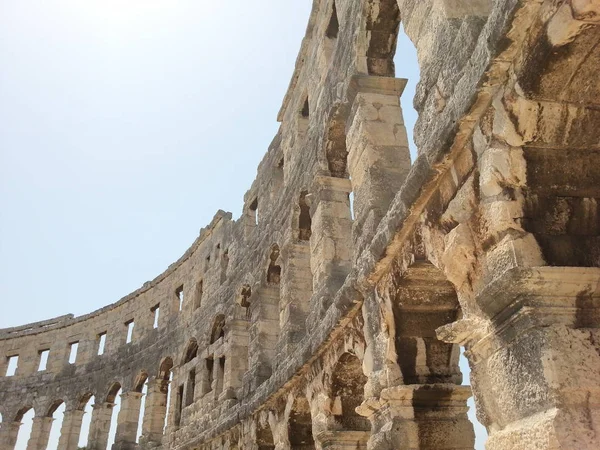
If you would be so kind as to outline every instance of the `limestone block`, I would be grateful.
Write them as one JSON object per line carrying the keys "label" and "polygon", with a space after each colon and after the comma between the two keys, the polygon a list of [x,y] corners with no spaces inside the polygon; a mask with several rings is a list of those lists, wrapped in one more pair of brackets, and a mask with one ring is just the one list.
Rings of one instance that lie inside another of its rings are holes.
{"label": "limestone block", "polygon": [[466,224],[460,224],[450,232],[445,239],[445,250],[442,259],[444,266],[444,272],[450,282],[454,284],[459,289],[467,279],[469,272],[475,264],[475,248],[472,234],[469,228]]}
{"label": "limestone block", "polygon": [[525,185],[526,181],[526,165],[522,150],[517,148],[491,148],[484,152],[479,161],[480,175],[480,189],[482,194],[489,197],[500,195],[504,191],[505,187],[521,187]]}

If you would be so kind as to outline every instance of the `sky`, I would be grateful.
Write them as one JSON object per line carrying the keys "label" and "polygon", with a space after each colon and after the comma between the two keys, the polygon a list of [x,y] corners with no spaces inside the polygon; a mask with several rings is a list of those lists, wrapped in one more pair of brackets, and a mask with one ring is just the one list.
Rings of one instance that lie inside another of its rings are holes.
{"label": "sky", "polygon": [[[256,175],[256,168],[278,128],[276,117],[293,72],[296,57],[305,32],[312,2],[272,0],[210,0],[0,0],[0,269],[1,329],[70,313],[82,315],[116,301],[162,272],[182,255],[219,208],[240,216],[243,196]],[[419,72],[414,48],[405,36],[400,36],[396,59],[396,76],[410,79],[402,100],[410,141],[416,114],[411,104]]]}

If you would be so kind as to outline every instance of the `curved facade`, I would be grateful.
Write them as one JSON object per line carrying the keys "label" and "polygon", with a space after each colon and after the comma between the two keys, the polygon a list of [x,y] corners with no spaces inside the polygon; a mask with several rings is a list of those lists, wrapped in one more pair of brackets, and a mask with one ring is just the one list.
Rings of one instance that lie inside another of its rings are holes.
{"label": "curved facade", "polygon": [[[471,388],[460,385],[459,344],[467,348],[478,417],[489,431],[488,449],[595,449],[600,447],[600,88],[600,3],[595,0],[315,0],[292,80],[278,117],[281,125],[245,198],[244,214],[236,221],[220,210],[187,252],[162,274],[118,302],[82,317],[66,316],[0,331],[0,376],[18,356],[16,374],[0,378],[0,449],[13,450],[24,412],[36,412],[27,450],[46,449],[52,414],[63,401],[66,405],[59,449],[77,450],[84,405],[95,396],[87,449],[105,450],[116,394],[122,394],[114,449],[472,449],[473,428],[466,415]],[[400,22],[417,49],[422,76],[413,102],[420,115],[415,129],[418,157],[411,163],[399,99],[406,81],[395,77],[393,60]],[[41,354],[49,350],[46,370],[38,370]],[[141,389],[147,383],[144,413],[140,419]],[[141,438],[135,442],[139,419],[143,421]]]}

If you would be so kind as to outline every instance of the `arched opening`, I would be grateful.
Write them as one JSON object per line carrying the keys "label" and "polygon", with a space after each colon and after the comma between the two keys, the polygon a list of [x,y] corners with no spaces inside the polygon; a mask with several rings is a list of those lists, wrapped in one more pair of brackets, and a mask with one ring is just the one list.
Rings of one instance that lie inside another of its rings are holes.
{"label": "arched opening", "polygon": [[[35,414],[33,409],[31,406],[27,406],[20,409],[17,413],[14,420],[15,423],[20,423],[20,427],[18,428],[18,432],[16,442],[15,449],[21,450],[22,449],[26,449],[29,438],[30,440],[33,423],[33,421]],[[6,423],[1,426],[8,426]]]}
{"label": "arched opening", "polygon": [[280,283],[282,271],[278,261],[280,254],[280,250],[278,245],[274,244],[271,248],[271,252],[269,258],[269,263],[267,271],[267,284],[277,285]]}
{"label": "arched opening", "polygon": [[91,425],[91,421],[94,403],[95,403],[95,398],[92,393],[87,393],[81,397],[78,408],[84,412],[82,419],[81,429],[78,442],[78,447],[83,449],[88,447],[89,435]]}
{"label": "arched opening", "polygon": [[258,450],[274,450],[275,446],[272,432],[268,423],[261,425],[260,422],[257,426],[256,437],[256,443],[258,447]]}
{"label": "arched opening", "polygon": [[107,450],[110,450],[113,444],[115,443],[117,427],[117,419],[121,409],[121,397],[122,389],[120,383],[115,382],[111,387],[106,398],[106,402],[110,404],[115,404],[112,408],[108,437]]}
{"label": "arched opening", "polygon": [[369,15],[366,27],[371,37],[367,51],[367,67],[369,75],[384,76],[391,77],[395,76],[395,71],[393,59],[396,51],[397,36],[400,23],[400,11],[396,0],[375,0],[372,2],[377,4],[377,8],[373,7],[377,14]]}
{"label": "arched opening", "polygon": [[[458,364],[460,352],[458,345],[446,343],[437,339],[436,331],[439,327],[456,321],[461,313],[457,295],[453,285],[446,278],[443,272],[426,260],[417,258],[406,270],[393,279],[394,293],[392,300],[397,360],[405,385],[412,385],[412,405],[414,409],[414,420],[418,425],[418,437],[421,444],[443,440],[445,444],[444,448],[456,448],[452,446],[472,446],[474,441],[474,433],[472,424],[466,414],[466,401],[471,392],[461,385],[462,375]],[[451,420],[454,425],[450,431],[443,426]]]}
{"label": "arched opening", "polygon": [[188,343],[182,359],[182,364],[185,364],[189,362],[197,356],[198,348],[197,340],[193,337]]}
{"label": "arched opening", "polygon": [[288,437],[290,444],[290,448],[293,450],[311,450],[315,449],[315,445],[312,430],[312,419],[308,400],[304,397],[297,397],[294,401],[290,414],[288,425]]}
{"label": "arched opening", "polygon": [[307,202],[306,197],[308,195],[308,191],[302,191],[300,195],[299,202],[299,207],[300,209],[298,221],[299,236],[299,240],[306,241],[310,240],[311,235],[312,231],[312,223],[309,206]]}
{"label": "arched opening", "polygon": [[59,441],[61,437],[61,432],[63,427],[64,417],[65,410],[66,406],[63,400],[56,400],[50,407],[46,415],[48,417],[52,417],[53,421],[51,426],[49,438],[47,447],[47,450],[57,450],[59,445]]}
{"label": "arched opening", "polygon": [[161,363],[157,378],[160,382],[158,386],[158,390],[157,394],[159,397],[155,404],[155,416],[157,419],[150,428],[151,440],[159,441],[167,426],[168,416],[170,407],[171,395],[171,389],[173,361],[171,357],[165,357]]}
{"label": "arched opening", "polygon": [[210,340],[210,344],[215,343],[219,338],[224,338],[225,334],[225,316],[221,314],[214,319],[211,331]]}
{"label": "arched opening", "polygon": [[369,420],[357,413],[356,408],[361,405],[364,399],[364,389],[367,379],[362,370],[362,364],[359,358],[349,353],[345,353],[340,358],[333,370],[331,393],[333,404],[333,413],[335,420],[336,428],[346,431],[370,431],[371,428]]}
{"label": "arched opening", "polygon": [[348,153],[346,141],[346,118],[341,109],[336,109],[330,120],[326,135],[325,154],[326,154],[327,166],[330,176],[337,178],[349,178],[347,165]]}
{"label": "arched opening", "polygon": [[134,391],[142,394],[139,405],[138,415],[137,422],[137,429],[135,439],[136,444],[140,442],[139,440],[142,434],[144,423],[145,416],[146,402],[148,394],[148,375],[145,371],[140,373],[136,379],[134,386]]}

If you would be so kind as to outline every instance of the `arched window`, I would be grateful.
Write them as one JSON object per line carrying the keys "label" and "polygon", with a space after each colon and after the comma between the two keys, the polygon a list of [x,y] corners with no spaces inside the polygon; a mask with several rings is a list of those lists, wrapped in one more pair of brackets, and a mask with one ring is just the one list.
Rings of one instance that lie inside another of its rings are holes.
{"label": "arched window", "polygon": [[225,323],[225,319],[224,315],[220,314],[215,318],[211,332],[210,343],[211,344],[215,343],[219,339],[225,337],[225,329],[224,331]]}
{"label": "arched window", "polygon": [[196,339],[192,338],[188,343],[182,359],[182,363],[185,364],[189,362],[197,356],[198,348],[198,344]]}

